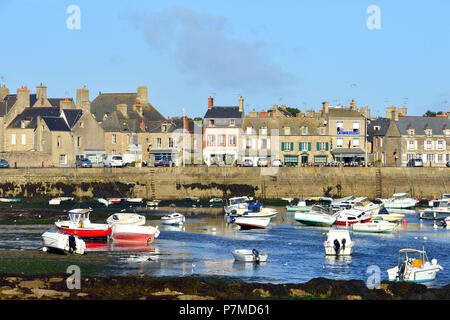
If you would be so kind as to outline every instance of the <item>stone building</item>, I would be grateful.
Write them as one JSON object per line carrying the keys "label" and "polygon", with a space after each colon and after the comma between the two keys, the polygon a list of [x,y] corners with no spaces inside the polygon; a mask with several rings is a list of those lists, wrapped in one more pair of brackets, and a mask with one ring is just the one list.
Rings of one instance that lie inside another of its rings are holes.
{"label": "stone building", "polygon": [[[136,154],[140,160],[146,161],[150,161],[147,151],[149,138],[146,134],[146,123],[149,121],[164,121],[165,119],[148,101],[148,89],[144,86],[139,86],[136,93],[100,93],[90,104],[90,110],[104,131],[104,148],[107,155],[132,153]],[[79,102],[81,108],[84,100]],[[80,92],[80,98],[83,97],[83,92]]]}
{"label": "stone building", "polygon": [[404,107],[401,108],[389,107],[386,110],[387,117],[396,125],[398,132],[397,138],[400,142],[398,146],[398,164],[402,166],[406,166],[409,160],[415,158],[421,158],[426,166],[445,166],[446,162],[450,161],[450,150],[448,146],[450,142],[450,120],[448,114],[449,113],[434,117],[412,116],[407,116],[407,109]]}
{"label": "stone building", "polygon": [[3,151],[12,154],[20,153],[24,156],[20,158],[18,165],[35,166],[73,166],[77,157],[89,157],[91,151],[103,150],[103,131],[88,110],[78,109],[72,99],[66,98],[47,98],[47,88],[41,84],[36,87],[36,94],[30,94],[28,87],[23,87],[17,90],[17,95],[4,94],[0,106],[1,137],[0,144]]}
{"label": "stone building", "polygon": [[365,161],[370,155],[370,147],[367,141],[366,130],[367,120],[366,115],[370,115],[369,108],[362,108],[359,112],[355,101],[352,100],[349,107],[333,107],[328,105],[328,102],[323,102],[322,115],[326,118],[329,138],[332,147],[331,152],[335,161],[345,163],[360,163]]}
{"label": "stone building", "polygon": [[275,104],[271,112],[252,112],[243,120],[240,156],[242,160],[251,159],[256,167],[258,158],[263,157],[267,157],[270,163],[274,160],[281,160],[285,166],[295,166],[317,164],[323,164],[331,162],[330,146],[324,119],[302,116],[294,117],[286,110],[284,106],[279,107]]}
{"label": "stone building", "polygon": [[215,106],[213,97],[208,97],[208,109],[204,116],[203,129],[203,159],[207,165],[216,164],[233,164],[238,158],[240,132],[242,124],[242,119],[244,115],[244,99],[240,97],[238,106]]}

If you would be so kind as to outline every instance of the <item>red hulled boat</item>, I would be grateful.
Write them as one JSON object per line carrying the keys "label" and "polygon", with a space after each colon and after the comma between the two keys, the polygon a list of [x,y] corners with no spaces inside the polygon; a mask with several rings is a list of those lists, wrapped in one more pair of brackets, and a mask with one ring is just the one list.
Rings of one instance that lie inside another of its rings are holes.
{"label": "red hulled boat", "polygon": [[69,234],[75,235],[82,238],[106,238],[111,235],[112,231],[112,226],[108,224],[103,224],[91,223],[89,219],[89,215],[92,210],[90,209],[73,209],[68,212],[69,220],[64,221],[60,221],[54,222],[57,228]]}

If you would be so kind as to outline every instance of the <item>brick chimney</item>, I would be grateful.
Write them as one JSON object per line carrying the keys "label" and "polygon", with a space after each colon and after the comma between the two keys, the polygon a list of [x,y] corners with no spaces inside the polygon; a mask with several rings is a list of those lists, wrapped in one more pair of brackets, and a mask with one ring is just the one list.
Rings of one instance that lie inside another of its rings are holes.
{"label": "brick chimney", "polygon": [[3,85],[0,89],[0,100],[4,99],[5,97],[9,95],[9,89],[5,87],[7,86]]}
{"label": "brick chimney", "polygon": [[209,96],[208,101],[208,109],[212,109],[212,108],[214,104],[213,105],[214,101],[214,97],[213,99],[211,96]]}
{"label": "brick chimney", "polygon": [[183,126],[184,130],[189,132],[189,121],[187,116],[184,116],[183,121]]}
{"label": "brick chimney", "polygon": [[356,103],[352,98],[352,101],[350,103],[350,107],[352,111],[357,111],[357,108]]}
{"label": "brick chimney", "polygon": [[148,104],[148,88],[145,86],[139,86],[137,89],[137,100],[139,100],[139,103],[142,104]]}
{"label": "brick chimney", "polygon": [[72,101],[70,99],[66,98],[65,99],[60,101],[60,109],[73,109],[74,106]]}
{"label": "brick chimney", "polygon": [[328,114],[329,112],[329,105],[328,101],[323,101],[325,102],[322,102],[323,109],[321,110],[323,110],[323,114]]}
{"label": "brick chimney", "polygon": [[86,87],[82,87],[84,88],[77,89],[76,98],[76,108],[79,109],[83,109],[89,111],[90,111],[89,91]]}
{"label": "brick chimney", "polygon": [[36,87],[36,93],[37,99],[42,101],[43,99],[47,99],[47,87],[42,85],[42,82],[40,85]]}
{"label": "brick chimney", "polygon": [[239,112],[243,113],[244,111],[244,98],[241,96],[240,95],[239,102]]}

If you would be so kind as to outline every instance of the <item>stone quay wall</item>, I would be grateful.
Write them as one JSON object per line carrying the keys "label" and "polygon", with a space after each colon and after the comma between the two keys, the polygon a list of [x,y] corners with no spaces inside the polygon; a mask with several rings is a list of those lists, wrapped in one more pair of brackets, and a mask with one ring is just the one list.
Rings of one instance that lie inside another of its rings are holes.
{"label": "stone quay wall", "polygon": [[0,197],[17,197],[33,199],[48,199],[58,196],[71,196],[88,198],[99,197],[142,197],[146,199],[182,199],[189,196],[205,199],[216,197],[224,198],[243,195],[253,196],[260,199],[278,199],[284,197],[296,198],[329,195],[342,197],[347,195],[364,196],[374,199],[378,197],[391,197],[393,193],[405,192],[414,197],[431,199],[450,192],[450,168],[278,168],[192,167],[184,168],[91,168],[87,169],[61,168],[9,169],[0,169]]}

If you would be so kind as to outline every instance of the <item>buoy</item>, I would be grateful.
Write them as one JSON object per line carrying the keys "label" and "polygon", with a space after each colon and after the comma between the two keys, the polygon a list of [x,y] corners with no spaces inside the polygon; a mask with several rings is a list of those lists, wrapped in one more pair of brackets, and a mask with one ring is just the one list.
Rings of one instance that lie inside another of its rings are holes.
{"label": "buoy", "polygon": [[403,219],[403,226],[406,227],[407,225],[407,219]]}

